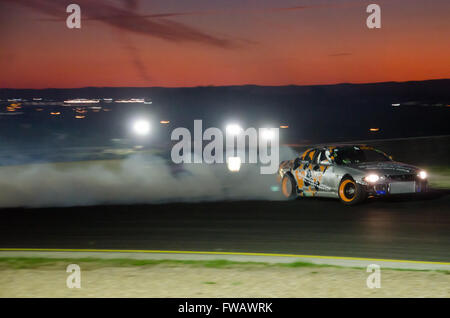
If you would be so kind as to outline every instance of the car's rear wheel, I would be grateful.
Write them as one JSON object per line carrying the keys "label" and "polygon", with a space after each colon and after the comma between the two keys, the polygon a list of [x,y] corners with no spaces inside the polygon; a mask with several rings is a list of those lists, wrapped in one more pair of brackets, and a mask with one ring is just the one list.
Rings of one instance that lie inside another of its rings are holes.
{"label": "car's rear wheel", "polygon": [[283,176],[283,178],[281,182],[281,191],[283,195],[286,199],[292,199],[296,197],[296,184],[294,179],[291,174],[288,173]]}
{"label": "car's rear wheel", "polygon": [[342,180],[339,186],[339,197],[342,202],[347,205],[354,205],[360,203],[366,199],[366,192],[362,185],[356,183],[352,178],[348,177]]}

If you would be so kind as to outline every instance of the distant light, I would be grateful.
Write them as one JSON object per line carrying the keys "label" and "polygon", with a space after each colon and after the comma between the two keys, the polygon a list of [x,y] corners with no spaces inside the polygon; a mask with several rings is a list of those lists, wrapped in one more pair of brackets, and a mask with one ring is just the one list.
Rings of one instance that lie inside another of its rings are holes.
{"label": "distant light", "polygon": [[379,128],[370,128],[369,130],[372,132],[376,132],[380,130]]}
{"label": "distant light", "polygon": [[50,112],[51,115],[59,115],[62,113],[58,112]]}
{"label": "distant light", "polygon": [[133,98],[129,99],[123,99],[115,100],[115,103],[144,103],[145,101],[145,99],[141,98]]}
{"label": "distant light", "polygon": [[428,176],[426,171],[420,171],[418,175],[421,179],[426,179],[427,177]]}
{"label": "distant light", "polygon": [[266,128],[264,128],[260,130],[260,135],[262,139],[267,140],[271,140],[275,137],[275,133],[272,129]]}
{"label": "distant light", "polygon": [[146,120],[138,120],[134,122],[133,127],[133,131],[138,135],[142,135],[140,136],[146,135],[149,133],[150,129],[150,123]]}
{"label": "distant light", "polygon": [[392,105],[393,107],[397,107],[400,106],[400,103],[393,103]]}
{"label": "distant light", "polygon": [[242,132],[242,128],[239,125],[235,124],[231,124],[226,127],[227,134],[228,133],[232,135],[238,135]]}
{"label": "distant light", "polygon": [[241,161],[240,157],[229,157],[228,159],[227,166],[229,171],[234,172],[238,172],[240,169],[241,165]]}
{"label": "distant light", "polygon": [[82,119],[86,117],[87,116],[81,115],[76,115],[75,118],[78,119]]}
{"label": "distant light", "polygon": [[289,128],[289,126],[287,125],[281,125],[280,128],[285,129]]}
{"label": "distant light", "polygon": [[171,122],[167,120],[162,120],[161,119],[160,124],[168,124]]}
{"label": "distant light", "polygon": [[97,99],[73,99],[69,100],[65,100],[64,103],[69,104],[92,104],[99,103],[99,100]]}

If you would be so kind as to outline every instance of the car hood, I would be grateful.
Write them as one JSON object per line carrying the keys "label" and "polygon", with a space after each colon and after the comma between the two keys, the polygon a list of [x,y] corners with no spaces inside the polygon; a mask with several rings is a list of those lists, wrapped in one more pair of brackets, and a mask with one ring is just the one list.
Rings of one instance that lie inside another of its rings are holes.
{"label": "car hood", "polygon": [[358,170],[362,172],[373,172],[382,175],[396,175],[411,174],[415,173],[420,169],[416,167],[411,165],[398,162],[390,161],[385,162],[372,162],[356,164],[352,164],[351,167]]}

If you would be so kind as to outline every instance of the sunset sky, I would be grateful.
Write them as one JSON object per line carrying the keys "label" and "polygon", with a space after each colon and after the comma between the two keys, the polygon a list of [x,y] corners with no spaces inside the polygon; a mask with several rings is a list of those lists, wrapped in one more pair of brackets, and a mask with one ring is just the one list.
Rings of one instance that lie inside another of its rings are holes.
{"label": "sunset sky", "polygon": [[[157,0],[148,1],[128,0],[69,0],[0,0],[0,88],[69,88],[91,86],[186,86],[258,84],[263,85],[358,83],[389,81],[401,81],[450,78],[450,0],[386,0],[382,1],[310,0]],[[71,3],[79,3],[82,13],[82,29],[67,29],[65,20],[68,15],[64,9]],[[382,29],[368,29],[366,8],[371,2],[381,5]]]}

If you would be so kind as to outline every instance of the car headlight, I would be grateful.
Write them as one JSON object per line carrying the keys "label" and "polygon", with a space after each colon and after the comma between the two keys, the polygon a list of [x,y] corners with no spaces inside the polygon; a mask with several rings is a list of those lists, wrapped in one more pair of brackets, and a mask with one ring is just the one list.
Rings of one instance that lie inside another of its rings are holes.
{"label": "car headlight", "polygon": [[375,174],[371,174],[367,176],[364,179],[365,181],[370,183],[374,183],[378,181],[380,179],[378,175]]}
{"label": "car headlight", "polygon": [[418,177],[422,179],[426,179],[427,177],[428,176],[426,171],[421,171],[418,173]]}

